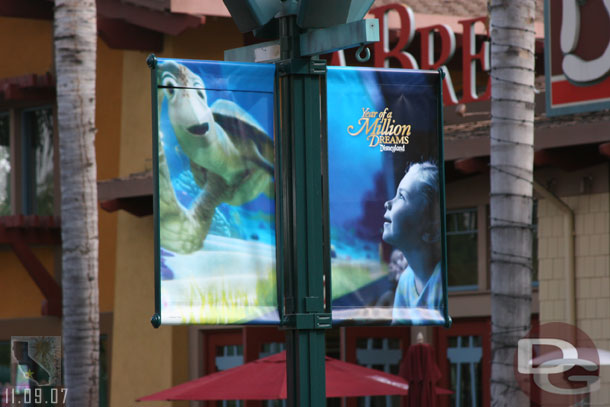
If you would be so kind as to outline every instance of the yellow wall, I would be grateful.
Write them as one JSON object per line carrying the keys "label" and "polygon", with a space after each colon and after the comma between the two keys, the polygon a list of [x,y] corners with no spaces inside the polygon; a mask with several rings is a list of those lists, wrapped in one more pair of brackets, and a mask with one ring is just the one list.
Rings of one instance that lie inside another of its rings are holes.
{"label": "yellow wall", "polygon": [[[0,245],[0,288],[2,293],[0,296],[0,318],[18,318],[37,317],[41,315],[41,307],[44,297],[16,256],[8,245]],[[32,250],[44,266],[49,270],[53,270],[53,249],[49,247],[39,247]]]}
{"label": "yellow wall", "polygon": [[[96,95],[96,126],[98,130],[96,137],[97,173],[98,180],[114,178],[119,175],[119,153],[121,129],[121,96],[123,51],[110,49],[102,40],[98,40]],[[114,273],[116,265],[116,246],[117,214],[107,212],[98,207],[99,223],[99,284],[100,312],[107,312],[112,311],[114,299]]]}
{"label": "yellow wall", "polygon": [[[184,327],[163,327],[155,330],[149,322],[154,310],[154,284],[153,217],[138,218],[122,212],[118,215],[114,310],[111,400],[112,407],[131,407],[136,398],[188,381],[188,329]],[[150,71],[146,64],[147,52],[125,51],[123,57],[120,154],[119,175],[123,177],[133,173],[150,170],[152,159],[152,143]],[[222,59],[224,49],[242,46],[242,37],[230,19],[209,18],[204,26],[197,29],[189,30],[177,37],[166,37],[164,52],[157,54],[161,57],[209,59]],[[185,403],[173,403],[177,407]]]}
{"label": "yellow wall", "polygon": [[[118,216],[117,265],[114,319],[112,345],[112,364],[110,405],[114,407],[133,407],[137,398],[170,387],[172,383],[172,327],[163,327],[155,330],[149,322],[154,310],[154,280],[153,276],[154,264],[152,252],[153,242],[152,225],[152,217],[138,218],[122,211]],[[168,404],[158,404],[163,407]]]}
{"label": "yellow wall", "polygon": [[53,56],[52,41],[52,21],[0,17],[0,47],[3,61],[0,65],[0,78],[15,76],[34,73],[41,74],[52,71],[52,60]]}

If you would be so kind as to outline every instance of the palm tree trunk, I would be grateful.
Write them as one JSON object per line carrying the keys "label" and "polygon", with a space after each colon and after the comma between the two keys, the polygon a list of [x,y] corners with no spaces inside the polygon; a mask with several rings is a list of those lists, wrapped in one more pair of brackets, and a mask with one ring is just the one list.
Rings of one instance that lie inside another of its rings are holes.
{"label": "palm tree trunk", "polygon": [[492,362],[491,397],[493,406],[524,406],[529,404],[525,395],[520,389],[513,372],[513,360],[519,339],[529,332],[531,308],[532,233],[531,229],[532,213],[533,151],[534,90],[535,0],[490,0],[490,9],[492,97],[490,210],[491,214],[491,282],[492,304]]}
{"label": "palm tree trunk", "polygon": [[64,352],[64,386],[67,390],[67,406],[72,407],[98,407],[99,352],[98,253],[98,225],[95,145],[95,90],[96,68],[96,0],[55,0],[54,37],[59,139],[61,195],[63,320],[62,329]]}

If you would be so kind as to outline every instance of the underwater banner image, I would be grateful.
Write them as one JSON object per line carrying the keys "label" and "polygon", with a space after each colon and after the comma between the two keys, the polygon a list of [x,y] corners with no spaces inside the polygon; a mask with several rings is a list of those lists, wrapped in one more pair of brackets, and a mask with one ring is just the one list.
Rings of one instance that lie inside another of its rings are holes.
{"label": "underwater banner image", "polygon": [[278,324],[275,254],[274,146],[273,141],[274,65],[180,60],[159,58],[153,72],[153,84],[155,88],[157,127],[156,187],[157,269],[157,304],[163,324]]}
{"label": "underwater banner image", "polygon": [[327,67],[329,209],[333,324],[445,325],[448,321],[447,302],[444,222],[445,218],[440,73],[431,71],[337,67]]}

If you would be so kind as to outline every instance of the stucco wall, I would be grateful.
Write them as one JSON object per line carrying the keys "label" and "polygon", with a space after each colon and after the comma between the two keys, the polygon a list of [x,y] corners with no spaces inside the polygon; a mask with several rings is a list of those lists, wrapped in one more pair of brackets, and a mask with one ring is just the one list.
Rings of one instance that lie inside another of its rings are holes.
{"label": "stucco wall", "polygon": [[[610,349],[610,269],[609,265],[610,255],[610,206],[608,193],[599,193],[561,198],[575,212],[575,236],[576,316],[577,326],[590,337],[598,348]],[[539,200],[539,279],[540,323],[566,321],[566,283],[564,261],[564,238],[565,234],[563,214],[546,200]],[[610,402],[608,390],[610,386],[610,369],[604,368],[602,372],[602,389],[591,396],[591,405],[608,406]]]}

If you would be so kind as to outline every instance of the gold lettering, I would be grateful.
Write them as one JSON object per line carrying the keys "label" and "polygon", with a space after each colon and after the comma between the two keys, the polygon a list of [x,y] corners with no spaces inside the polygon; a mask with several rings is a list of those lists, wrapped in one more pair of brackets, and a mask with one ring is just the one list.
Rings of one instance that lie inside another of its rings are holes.
{"label": "gold lettering", "polygon": [[409,137],[411,133],[411,125],[395,124],[396,120],[392,119],[392,112],[386,107],[382,112],[372,111],[368,108],[362,107],[362,115],[358,122],[358,128],[352,124],[347,127],[348,133],[352,136],[356,136],[364,132],[369,143],[369,147],[375,147],[381,144],[391,144],[395,145],[402,144],[409,144]]}
{"label": "gold lettering", "polygon": [[369,134],[371,135],[367,136],[367,140],[371,140],[370,141],[369,147],[376,147],[380,142],[380,138],[384,136],[378,136],[374,134]]}
{"label": "gold lettering", "polygon": [[356,128],[352,125],[348,126],[347,130],[350,135],[355,136],[359,135],[363,130],[365,130],[365,134],[369,134],[375,127],[377,124],[378,120],[379,121],[378,117],[371,125],[370,123],[370,119],[368,118],[362,118],[358,120],[358,125],[361,125],[360,129],[356,132],[351,132]]}

